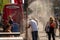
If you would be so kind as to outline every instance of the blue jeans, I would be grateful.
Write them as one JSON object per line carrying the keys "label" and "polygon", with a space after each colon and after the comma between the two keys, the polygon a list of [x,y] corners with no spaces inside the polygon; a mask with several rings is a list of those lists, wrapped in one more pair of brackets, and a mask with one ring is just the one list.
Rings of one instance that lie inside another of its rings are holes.
{"label": "blue jeans", "polygon": [[33,31],[32,34],[32,40],[37,40],[38,38],[38,31]]}

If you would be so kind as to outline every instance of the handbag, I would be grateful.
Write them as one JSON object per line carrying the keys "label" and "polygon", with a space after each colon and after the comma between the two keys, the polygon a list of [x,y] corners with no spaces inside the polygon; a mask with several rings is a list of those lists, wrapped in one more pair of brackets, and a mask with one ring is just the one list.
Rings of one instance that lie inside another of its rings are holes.
{"label": "handbag", "polygon": [[45,28],[45,32],[47,33],[50,32],[50,25],[48,23]]}

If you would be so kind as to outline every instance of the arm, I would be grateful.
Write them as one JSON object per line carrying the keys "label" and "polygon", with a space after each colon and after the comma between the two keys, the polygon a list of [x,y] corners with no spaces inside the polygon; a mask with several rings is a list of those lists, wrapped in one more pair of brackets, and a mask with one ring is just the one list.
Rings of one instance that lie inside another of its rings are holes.
{"label": "arm", "polygon": [[29,24],[28,28],[30,28],[32,26]]}

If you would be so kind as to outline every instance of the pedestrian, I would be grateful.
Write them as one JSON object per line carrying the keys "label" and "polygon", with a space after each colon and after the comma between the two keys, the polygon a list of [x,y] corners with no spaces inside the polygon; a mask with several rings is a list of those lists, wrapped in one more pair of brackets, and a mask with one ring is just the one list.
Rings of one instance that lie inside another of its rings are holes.
{"label": "pedestrian", "polygon": [[10,25],[11,23],[12,29],[11,27],[12,32],[19,32],[20,31],[19,26],[19,24],[14,21],[13,20],[11,14],[8,18]]}
{"label": "pedestrian", "polygon": [[37,40],[38,38],[38,30],[37,25],[38,25],[36,20],[35,19],[35,18],[31,19],[29,21],[29,27],[33,28],[32,29],[32,40]]}
{"label": "pedestrian", "polygon": [[3,20],[3,32],[4,32],[7,25],[8,23],[9,25],[9,21],[7,20],[4,22]]}
{"label": "pedestrian", "polygon": [[55,30],[55,35],[56,37],[56,32],[58,28],[58,23],[59,23],[57,18],[55,18],[55,25],[56,23]]}
{"label": "pedestrian", "polygon": [[11,30],[12,26],[9,24],[7,24],[5,28],[5,32],[11,32]]}
{"label": "pedestrian", "polygon": [[50,19],[48,23],[49,25],[49,32],[47,32],[48,38],[48,40],[51,40],[51,35],[53,39],[54,40],[55,40],[55,35],[54,31],[55,25],[54,21],[52,17],[50,17]]}
{"label": "pedestrian", "polygon": [[[11,28],[13,27],[9,24],[7,24],[5,28],[5,31],[3,32],[7,32],[12,33]],[[14,35],[9,35],[11,34],[7,35],[5,36],[7,37],[14,37]]]}
{"label": "pedestrian", "polygon": [[59,38],[60,36],[60,19],[59,21]]}
{"label": "pedestrian", "polygon": [[11,14],[9,17],[8,15],[8,20],[10,24],[13,24],[13,20]]}
{"label": "pedestrian", "polygon": [[3,31],[5,31],[5,28],[7,24],[13,24],[13,21],[11,16],[6,17],[9,19],[3,21]]}

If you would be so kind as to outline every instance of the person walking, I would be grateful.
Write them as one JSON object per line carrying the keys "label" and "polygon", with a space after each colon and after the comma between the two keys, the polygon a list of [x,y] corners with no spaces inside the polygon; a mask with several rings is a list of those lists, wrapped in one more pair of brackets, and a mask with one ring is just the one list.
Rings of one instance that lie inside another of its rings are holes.
{"label": "person walking", "polygon": [[48,37],[48,40],[51,40],[51,35],[53,39],[54,40],[55,40],[55,31],[54,33],[55,24],[52,17],[50,17],[50,19],[48,23],[49,25],[48,24],[49,29],[47,33]]}
{"label": "person walking", "polygon": [[59,21],[59,39],[60,37],[60,19]]}
{"label": "person walking", "polygon": [[59,23],[57,18],[55,18],[55,24],[56,22],[55,31],[55,36],[58,36],[56,34],[59,24],[58,26]]}
{"label": "person walking", "polygon": [[29,27],[33,28],[32,29],[32,40],[37,40],[38,38],[38,30],[37,25],[37,21],[33,18],[34,19],[30,19],[29,22]]}

